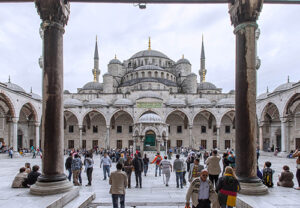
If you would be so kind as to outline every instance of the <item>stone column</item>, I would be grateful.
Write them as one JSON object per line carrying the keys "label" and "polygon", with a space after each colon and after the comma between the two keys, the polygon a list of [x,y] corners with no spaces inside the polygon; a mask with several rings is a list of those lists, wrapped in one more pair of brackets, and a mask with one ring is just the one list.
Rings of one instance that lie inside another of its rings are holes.
{"label": "stone column", "polygon": [[217,147],[219,151],[221,147],[220,142],[220,127],[217,127]]}
{"label": "stone column", "polygon": [[13,126],[12,131],[12,143],[13,151],[16,152],[18,151],[18,122],[19,118],[15,118],[17,117],[13,118],[12,119],[12,123],[13,121],[12,126]]}
{"label": "stone column", "polygon": [[82,143],[82,134],[83,126],[81,125],[79,125],[79,149],[82,149],[83,148]]}
{"label": "stone column", "polygon": [[263,127],[261,124],[259,127],[259,148],[262,152],[263,148]]}
{"label": "stone column", "polygon": [[110,127],[109,124],[106,128],[106,136],[105,147],[108,149],[110,149]]}
{"label": "stone column", "polygon": [[38,148],[40,148],[40,124],[41,123],[37,122],[35,124],[35,135],[36,133],[35,138],[35,146],[36,150]]}
{"label": "stone column", "polygon": [[189,125],[189,147],[192,148],[193,147],[192,140],[192,131],[193,125]]}
{"label": "stone column", "polygon": [[141,155],[143,158],[144,152],[144,137],[140,137],[140,149]]}
{"label": "stone column", "polygon": [[66,175],[64,173],[64,155],[63,149],[64,139],[63,116],[63,41],[64,27],[68,21],[69,11],[69,2],[62,0],[36,0],[35,3],[39,14],[42,20],[41,26],[44,34],[43,39],[43,61],[44,65],[43,72],[43,84],[42,129],[42,136],[44,143],[42,165],[42,174],[38,179],[37,183],[30,188],[30,193],[37,195],[45,195],[61,193],[71,190],[73,186],[67,179]]}
{"label": "stone column", "polygon": [[157,148],[157,152],[160,152],[160,147],[161,139],[159,138],[158,137],[156,141],[157,145],[156,143]]}
{"label": "stone column", "polygon": [[255,31],[258,26],[256,22],[262,7],[263,0],[255,0],[249,1],[239,0],[235,0],[233,4],[229,3],[229,11],[232,23],[235,27],[234,32],[236,36],[236,94],[235,98],[236,118],[236,173],[241,185],[241,194],[256,195],[266,194],[268,191],[266,187],[262,184],[260,179],[256,175],[257,170],[256,169],[256,48]]}
{"label": "stone column", "polygon": [[133,156],[136,152],[136,143],[137,137],[133,137]]}
{"label": "stone column", "polygon": [[169,149],[168,144],[168,138],[166,136],[165,141],[165,155],[167,155],[168,151],[168,147]]}
{"label": "stone column", "polygon": [[282,118],[281,123],[281,149],[280,147],[281,152],[286,152],[286,123]]}

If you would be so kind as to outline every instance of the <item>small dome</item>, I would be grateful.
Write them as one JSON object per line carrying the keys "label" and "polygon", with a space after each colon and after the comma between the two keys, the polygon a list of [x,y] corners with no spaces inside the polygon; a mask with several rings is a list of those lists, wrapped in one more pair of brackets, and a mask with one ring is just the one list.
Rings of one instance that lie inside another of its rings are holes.
{"label": "small dome", "polygon": [[291,86],[296,83],[292,82],[287,82],[289,83],[282,84],[277,87],[277,88],[273,91],[276,92],[287,90],[293,87]]}
{"label": "small dome", "polygon": [[198,90],[216,90],[217,89],[215,85],[209,82],[202,82],[198,84]]}
{"label": "small dome", "polygon": [[121,99],[117,99],[114,104],[116,106],[122,107],[123,106],[129,106],[133,105],[133,102],[131,100],[124,98],[119,98]]}
{"label": "small dome", "polygon": [[186,105],[185,101],[177,98],[171,98],[166,104],[172,107],[185,107]]}
{"label": "small dome", "polygon": [[122,65],[121,61],[116,58],[112,59],[109,63],[110,64],[117,64]]}
{"label": "small dome", "polygon": [[161,117],[156,114],[152,113],[148,113],[143,115],[139,118],[139,123],[163,123]]}
{"label": "small dome", "polygon": [[83,105],[82,101],[81,101],[77,99],[69,98],[70,99],[66,99],[64,102],[64,107],[71,107],[69,108],[76,107],[82,107]]}
{"label": "small dome", "polygon": [[39,95],[31,92],[30,94],[32,98],[36,100],[40,100],[41,102],[42,98],[40,95]]}
{"label": "small dome", "polygon": [[153,65],[143,65],[145,66],[141,66],[135,69],[136,70],[163,70],[161,67]]}
{"label": "small dome", "polygon": [[103,85],[101,83],[97,82],[89,82],[83,86],[82,90],[103,90]]}
{"label": "small dome", "polygon": [[158,57],[162,58],[169,59],[166,55],[158,51],[154,50],[142,50],[144,51],[140,51],[135,54],[131,57],[131,59],[143,57]]}
{"label": "small dome", "polygon": [[162,98],[159,94],[152,92],[146,92],[148,93],[144,93],[137,99],[146,98],[155,98],[162,99]]}
{"label": "small dome", "polygon": [[8,83],[5,83],[7,87],[8,88],[14,91],[19,92],[24,92],[25,94],[25,90],[23,88],[16,84],[10,82],[6,82]]}
{"label": "small dome", "polygon": [[211,105],[212,103],[206,98],[198,98],[194,99],[191,103],[190,106],[196,106],[201,105],[199,106],[207,105]]}
{"label": "small dome", "polygon": [[184,58],[180,59],[175,63],[178,64],[187,64],[191,65],[190,61]]}
{"label": "small dome", "polygon": [[231,90],[230,89],[229,94],[235,94],[235,90]]}
{"label": "small dome", "polygon": [[258,100],[266,99],[267,98],[269,93],[265,92],[267,93],[263,93],[258,96],[257,99]]}
{"label": "small dome", "polygon": [[217,106],[234,106],[235,104],[235,98],[224,98],[222,99],[217,102]]}
{"label": "small dome", "polygon": [[99,107],[108,106],[108,105],[105,100],[101,99],[102,98],[98,98],[96,99],[95,99],[87,103],[88,106],[93,107]]}
{"label": "small dome", "polygon": [[66,94],[70,94],[70,91],[68,90],[64,90],[64,92],[62,93]]}

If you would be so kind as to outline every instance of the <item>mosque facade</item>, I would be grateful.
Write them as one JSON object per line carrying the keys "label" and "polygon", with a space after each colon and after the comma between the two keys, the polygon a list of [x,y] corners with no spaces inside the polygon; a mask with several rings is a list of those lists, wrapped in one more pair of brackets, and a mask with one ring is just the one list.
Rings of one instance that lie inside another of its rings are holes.
{"label": "mosque facade", "polygon": [[[107,67],[107,72],[103,76],[103,83],[99,82],[100,74],[98,48],[96,40],[94,55],[94,66],[92,70],[93,81],[87,83],[75,93],[71,93],[67,90],[64,91],[64,149],[79,148],[90,149],[95,147],[112,148],[131,148],[146,151],[164,150],[170,147],[188,147],[208,149],[217,148],[221,150],[235,148],[235,90],[225,93],[212,83],[206,81],[207,70],[205,64],[205,56],[203,40],[201,50],[199,75],[201,82],[197,82],[197,75],[193,73],[189,60],[183,57],[176,62],[163,53],[152,49],[149,38],[148,49],[136,53],[126,60],[122,62],[116,57],[110,61]],[[257,98],[258,137],[258,145],[265,150],[274,146],[286,151],[300,147],[300,98],[299,100],[300,83],[289,82],[278,87],[271,93],[264,93]],[[41,127],[42,98],[32,92],[27,93],[19,86],[10,82],[0,84],[1,111],[0,126],[0,141],[4,142],[15,150],[32,146],[39,146],[43,143],[40,138]]]}

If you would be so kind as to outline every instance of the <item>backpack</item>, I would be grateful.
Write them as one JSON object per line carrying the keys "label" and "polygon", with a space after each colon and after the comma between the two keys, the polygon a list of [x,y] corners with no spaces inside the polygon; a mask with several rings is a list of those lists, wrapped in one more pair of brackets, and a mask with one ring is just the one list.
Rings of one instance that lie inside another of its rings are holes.
{"label": "backpack", "polygon": [[263,184],[267,186],[268,187],[273,187],[273,173],[272,169],[268,168],[264,170],[263,171]]}
{"label": "backpack", "polygon": [[159,165],[161,161],[161,157],[157,157],[156,162],[157,165]]}

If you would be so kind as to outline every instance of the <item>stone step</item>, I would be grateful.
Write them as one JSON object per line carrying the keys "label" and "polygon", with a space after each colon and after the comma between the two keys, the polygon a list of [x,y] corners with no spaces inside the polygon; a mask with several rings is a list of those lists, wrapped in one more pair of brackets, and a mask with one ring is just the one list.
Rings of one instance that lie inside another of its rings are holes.
{"label": "stone step", "polygon": [[64,208],[83,208],[87,206],[91,201],[95,199],[95,195],[96,196],[94,192],[80,192],[78,196],[74,198],[74,199],[64,206]]}
{"label": "stone step", "polygon": [[[138,207],[144,208],[148,208],[152,207],[155,208],[168,207],[175,208],[179,207],[183,207],[185,206],[185,202],[125,202],[125,206],[129,208],[140,208]],[[112,203],[91,203],[87,205],[86,208],[97,208],[97,207],[101,208],[108,207],[112,207]]]}
{"label": "stone step", "polygon": [[72,190],[65,193],[60,196],[50,203],[47,207],[48,208],[61,208],[63,207],[79,195],[79,187],[74,187]]}

